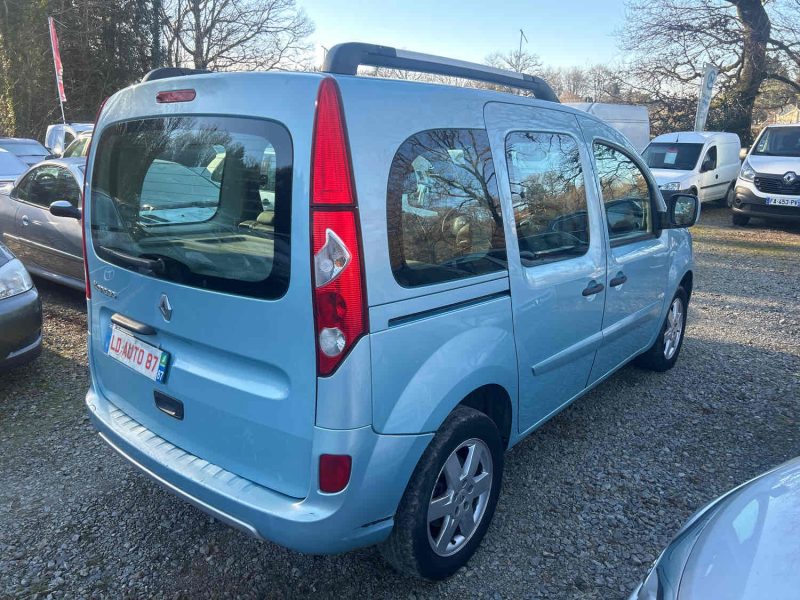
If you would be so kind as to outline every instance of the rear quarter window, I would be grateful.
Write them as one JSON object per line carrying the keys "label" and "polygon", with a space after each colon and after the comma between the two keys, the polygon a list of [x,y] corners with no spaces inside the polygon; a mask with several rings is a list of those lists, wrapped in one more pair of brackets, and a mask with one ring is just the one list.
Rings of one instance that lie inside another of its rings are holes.
{"label": "rear quarter window", "polygon": [[92,180],[91,226],[93,246],[99,258],[149,276],[199,288],[267,299],[281,297],[289,286],[292,147],[288,131],[278,123],[256,119],[198,116],[141,119],[115,124],[105,129],[99,140]]}
{"label": "rear quarter window", "polygon": [[421,286],[499,271],[507,268],[504,233],[495,172],[486,131],[478,129],[437,129],[420,132],[407,139],[396,152],[390,170],[387,194],[388,235],[391,267],[396,280],[404,287]]}

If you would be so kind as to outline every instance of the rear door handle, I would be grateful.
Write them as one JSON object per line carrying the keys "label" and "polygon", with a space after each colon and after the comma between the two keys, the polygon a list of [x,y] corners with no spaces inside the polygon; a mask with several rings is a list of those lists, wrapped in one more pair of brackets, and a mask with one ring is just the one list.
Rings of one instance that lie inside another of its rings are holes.
{"label": "rear door handle", "polygon": [[609,284],[612,288],[623,284],[627,281],[627,277],[623,272],[619,272],[614,278],[610,280]]}
{"label": "rear door handle", "polygon": [[586,288],[582,292],[582,296],[591,296],[602,292],[605,286],[601,283],[597,282],[596,280],[592,280]]}
{"label": "rear door handle", "polygon": [[29,217],[27,215],[23,215],[21,218],[21,221],[24,226],[28,226],[30,223]]}

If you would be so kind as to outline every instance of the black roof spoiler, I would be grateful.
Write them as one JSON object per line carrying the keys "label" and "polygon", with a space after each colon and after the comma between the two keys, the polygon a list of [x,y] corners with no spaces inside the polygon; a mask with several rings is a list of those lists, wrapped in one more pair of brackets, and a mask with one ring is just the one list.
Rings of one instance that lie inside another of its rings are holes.
{"label": "black roof spoiler", "polygon": [[537,99],[559,103],[558,98],[550,86],[544,79],[531,75],[505,70],[470,62],[397,49],[391,47],[361,43],[343,43],[333,47],[328,51],[322,68],[323,72],[355,76],[359,65],[391,68],[481,81],[531,91]]}
{"label": "black roof spoiler", "polygon": [[144,76],[141,81],[144,82],[175,77],[211,73],[211,71],[203,69],[195,69],[171,67],[163,67],[161,68],[153,69]]}

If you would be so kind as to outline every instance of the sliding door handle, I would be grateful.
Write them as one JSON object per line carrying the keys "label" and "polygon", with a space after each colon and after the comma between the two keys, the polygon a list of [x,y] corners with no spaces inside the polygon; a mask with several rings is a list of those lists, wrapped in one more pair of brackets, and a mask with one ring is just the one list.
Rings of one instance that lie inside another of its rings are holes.
{"label": "sliding door handle", "polygon": [[609,281],[609,286],[614,287],[624,284],[627,280],[627,276],[622,272],[618,272],[614,278]]}
{"label": "sliding door handle", "polygon": [[601,283],[597,282],[596,280],[592,280],[586,288],[582,292],[582,296],[591,296],[599,293],[603,291],[605,286]]}

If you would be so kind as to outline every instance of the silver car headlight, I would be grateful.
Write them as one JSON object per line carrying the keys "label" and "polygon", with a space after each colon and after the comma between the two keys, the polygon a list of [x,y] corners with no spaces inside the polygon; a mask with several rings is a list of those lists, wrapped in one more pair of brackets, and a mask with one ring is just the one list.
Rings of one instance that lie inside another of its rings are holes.
{"label": "silver car headlight", "polygon": [[739,176],[742,180],[750,182],[754,181],[755,176],[755,172],[747,159],[742,164]]}
{"label": "silver car headlight", "polygon": [[661,190],[670,191],[675,191],[680,189],[680,182],[670,182],[659,186]]}
{"label": "silver car headlight", "polygon": [[23,293],[29,290],[33,287],[33,282],[29,274],[21,262],[17,259],[13,259],[0,267],[0,300]]}

